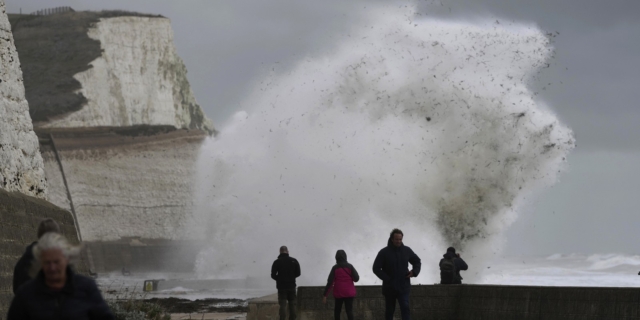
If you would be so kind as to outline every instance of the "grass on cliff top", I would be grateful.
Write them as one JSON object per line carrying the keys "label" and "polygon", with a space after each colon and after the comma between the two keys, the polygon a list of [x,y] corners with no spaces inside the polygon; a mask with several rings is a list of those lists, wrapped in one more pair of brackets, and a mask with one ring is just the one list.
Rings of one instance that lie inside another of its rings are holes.
{"label": "grass on cliff top", "polygon": [[124,11],[106,11],[96,12],[85,11],[81,12],[69,12],[42,16],[9,14],[9,19],[23,74],[26,98],[29,103],[30,113],[33,122],[40,122],[75,111],[80,110],[87,100],[81,93],[75,93],[82,85],[72,76],[93,67],[89,63],[101,55],[102,51],[99,41],[91,39],[87,36],[88,29],[102,18],[108,18],[126,16],[165,18],[161,16]]}

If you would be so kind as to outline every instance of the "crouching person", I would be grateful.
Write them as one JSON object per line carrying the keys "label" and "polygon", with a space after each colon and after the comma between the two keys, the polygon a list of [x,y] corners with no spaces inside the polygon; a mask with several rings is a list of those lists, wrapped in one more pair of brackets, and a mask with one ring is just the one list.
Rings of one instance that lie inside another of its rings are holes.
{"label": "crouching person", "polygon": [[20,287],[9,308],[7,320],[34,320],[57,319],[93,320],[111,320],[115,318],[100,293],[95,282],[90,278],[74,273],[69,265],[69,260],[79,254],[80,248],[72,245],[62,235],[50,232],[43,235],[33,249],[34,258],[40,263],[41,269],[35,278]]}
{"label": "crouching person", "polygon": [[460,270],[467,270],[468,266],[465,261],[461,258],[460,254],[456,252],[455,248],[449,247],[441,260],[439,264],[441,277],[441,284],[462,284],[461,280],[463,279],[460,274]]}

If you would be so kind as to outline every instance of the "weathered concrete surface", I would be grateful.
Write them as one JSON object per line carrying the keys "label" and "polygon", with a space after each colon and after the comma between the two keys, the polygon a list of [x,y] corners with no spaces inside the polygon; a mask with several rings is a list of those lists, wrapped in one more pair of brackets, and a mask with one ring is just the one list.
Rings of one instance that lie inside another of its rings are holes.
{"label": "weathered concrete surface", "polygon": [[200,130],[178,130],[170,126],[135,126],[126,127],[64,128],[53,129],[35,128],[40,140],[46,175],[49,186],[48,197],[52,203],[70,210],[70,206],[60,169],[48,135],[53,135],[56,147],[62,163],[75,209],[83,241],[112,241],[127,237],[137,237],[151,239],[189,239],[184,227],[188,223],[193,202],[192,185],[195,167],[201,144],[208,134]]}
{"label": "weathered concrete surface", "polygon": [[[431,285],[421,286],[413,286],[410,301],[413,319],[458,319],[462,320],[483,319],[503,319],[507,320],[518,319],[543,319],[547,320],[560,319],[580,319],[584,320],[607,319],[640,319],[640,288],[574,287],[505,286],[499,285]],[[298,287],[298,314],[300,320],[326,320],[333,319],[333,299],[329,299],[327,306],[323,305],[321,297],[324,287]],[[384,300],[380,286],[357,286],[357,298],[354,302],[354,316],[358,319],[384,319]],[[271,310],[269,314],[261,313],[261,318],[253,318],[251,303],[247,319],[277,319],[277,299],[272,299],[262,298],[263,310]],[[400,319],[399,307],[396,307],[396,318]]]}
{"label": "weathered concrete surface", "polygon": [[11,191],[17,191],[41,198],[45,198],[46,192],[46,184],[42,158],[39,151],[38,140],[34,133],[29,111],[29,106],[26,99],[22,73],[9,22],[7,18],[4,0],[0,0],[0,189]]}
{"label": "weathered concrete surface", "polygon": [[[2,252],[0,256],[0,319],[3,318],[13,297],[12,286],[13,268],[20,257],[24,252],[26,246],[36,240],[37,227],[41,220],[47,218],[54,218],[60,226],[63,234],[73,243],[79,243],[71,213],[48,202],[34,197],[27,196],[17,192],[7,192],[0,189],[0,245]],[[86,268],[83,262],[76,262],[76,266],[80,272],[85,273]]]}
{"label": "weathered concrete surface", "polygon": [[249,300],[248,304],[249,306],[249,311],[247,314],[247,320],[264,320],[277,319],[279,314],[279,308],[277,296],[277,293],[266,296]]}
{"label": "weathered concrete surface", "polygon": [[[116,241],[108,241],[84,242],[87,253],[89,267],[91,271],[99,274],[103,273],[120,272],[123,267],[132,273],[141,272],[193,272],[197,255],[204,244],[194,241],[187,241],[156,239],[124,238]],[[163,289],[173,288],[177,286]]]}

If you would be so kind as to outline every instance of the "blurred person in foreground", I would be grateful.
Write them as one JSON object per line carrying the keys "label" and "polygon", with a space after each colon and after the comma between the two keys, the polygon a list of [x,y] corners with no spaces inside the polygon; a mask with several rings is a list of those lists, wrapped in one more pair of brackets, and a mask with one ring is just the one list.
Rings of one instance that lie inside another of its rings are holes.
{"label": "blurred person in foreground", "polygon": [[348,320],[353,320],[353,301],[356,294],[356,289],[354,283],[359,281],[359,276],[355,268],[347,260],[347,253],[343,250],[338,250],[335,255],[336,263],[331,269],[324,292],[323,299],[323,303],[326,304],[329,291],[333,286],[333,295],[335,299],[334,312],[334,319],[339,320],[343,303],[345,305],[345,309]]}
{"label": "blurred person in foreground", "polygon": [[49,232],[44,234],[38,241],[33,250],[34,257],[41,264],[41,269],[35,278],[20,287],[9,308],[7,320],[50,320],[63,319],[86,320],[114,320],[115,318],[104,300],[93,279],[74,273],[69,264],[70,259],[78,255],[80,248],[70,244],[65,237],[58,233]]}
{"label": "blurred person in foreground", "polygon": [[[25,251],[14,267],[13,280],[13,287],[12,287],[14,295],[18,292],[19,287],[35,277],[40,268],[33,255],[33,249],[37,242],[37,240],[26,247]],[[47,232],[51,232],[60,233],[59,225],[51,217],[40,221],[37,231],[37,237],[38,239]]]}
{"label": "blurred person in foreground", "polygon": [[[383,281],[382,292],[385,297],[385,320],[392,320],[394,315],[396,302],[397,300],[401,310],[402,320],[410,320],[409,296],[411,287],[410,280],[411,277],[417,277],[421,268],[421,260],[411,249],[403,244],[403,232],[398,229],[393,229],[388,240],[387,246],[380,250],[374,261],[373,267],[373,271],[376,276]],[[413,269],[409,271],[408,267],[409,263],[412,265]]]}
{"label": "blurred person in foreground", "polygon": [[463,279],[460,275],[460,270],[467,270],[468,266],[465,261],[461,258],[459,253],[456,253],[455,247],[449,247],[443,257],[440,261],[439,266],[440,268],[441,284],[462,284],[461,281]]}
{"label": "blurred person in foreground", "polygon": [[278,293],[279,311],[279,316],[280,320],[286,320],[286,315],[287,303],[289,308],[289,319],[294,320],[297,318],[296,309],[296,281],[295,279],[301,275],[300,266],[298,262],[295,258],[289,256],[288,248],[285,246],[281,246],[278,259],[273,262],[271,270],[271,278],[276,281]]}

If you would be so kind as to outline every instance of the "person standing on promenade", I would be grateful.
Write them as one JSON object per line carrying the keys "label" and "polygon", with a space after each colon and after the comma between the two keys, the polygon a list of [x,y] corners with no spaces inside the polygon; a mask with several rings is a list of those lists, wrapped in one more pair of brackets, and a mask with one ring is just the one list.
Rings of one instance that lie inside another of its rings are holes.
{"label": "person standing on promenade", "polygon": [[295,279],[301,275],[300,266],[298,262],[295,258],[289,256],[288,248],[285,245],[280,248],[280,254],[273,264],[271,270],[271,278],[276,281],[278,293],[278,300],[280,308],[279,312],[280,320],[286,320],[287,303],[289,307],[289,320],[296,320],[296,306],[295,302],[296,298],[296,281]]}
{"label": "person standing on promenade", "polygon": [[331,287],[333,287],[333,295],[335,299],[334,314],[334,320],[340,320],[341,307],[344,303],[348,320],[353,320],[353,301],[356,294],[356,289],[354,283],[359,281],[359,276],[355,268],[351,264],[347,262],[347,256],[345,250],[338,250],[335,255],[336,263],[331,270],[328,278],[323,297],[323,303],[326,303],[328,294]]}
{"label": "person standing on promenade", "polygon": [[[14,267],[13,280],[13,293],[16,294],[20,286],[31,280],[40,269],[33,254],[33,249],[38,242],[36,241],[26,247],[25,251]],[[56,221],[50,218],[40,221],[37,231],[37,239],[41,238],[45,233],[50,232],[60,233],[60,228]]]}
{"label": "person standing on promenade", "polygon": [[[409,296],[411,287],[410,278],[418,276],[421,268],[421,260],[411,249],[403,244],[403,232],[398,229],[393,229],[388,240],[388,244],[385,248],[381,249],[375,259],[373,266],[373,271],[376,276],[383,281],[382,292],[385,297],[385,320],[392,320],[395,310],[396,301],[398,301],[401,310],[402,320],[410,320]],[[409,271],[408,267],[409,263],[412,265],[413,269]]]}
{"label": "person standing on promenade", "polygon": [[441,284],[461,284],[461,280],[463,279],[460,275],[460,270],[467,270],[468,266],[464,260],[460,256],[453,247],[449,247],[443,257],[440,261],[439,266],[440,268]]}

